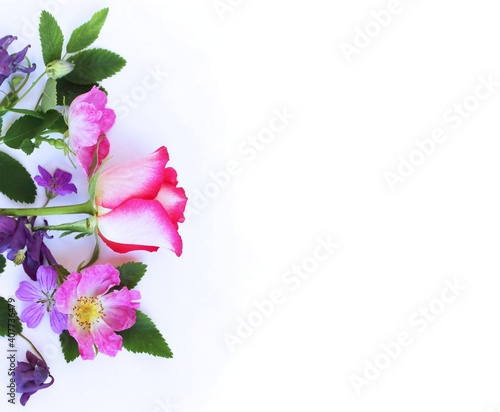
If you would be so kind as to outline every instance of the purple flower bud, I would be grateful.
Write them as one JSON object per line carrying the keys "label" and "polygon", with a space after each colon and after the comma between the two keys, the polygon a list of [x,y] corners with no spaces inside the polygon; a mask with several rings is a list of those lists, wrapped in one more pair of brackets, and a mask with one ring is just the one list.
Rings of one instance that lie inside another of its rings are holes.
{"label": "purple flower bud", "polygon": [[[54,379],[50,373],[47,364],[41,359],[40,359],[31,352],[27,350],[26,354],[27,362],[17,362],[17,366],[15,369],[16,391],[18,393],[23,393],[20,399],[20,403],[25,406],[30,397],[39,390],[49,387],[53,384]],[[44,382],[50,377],[51,381],[47,383]]]}
{"label": "purple flower bud", "polygon": [[17,37],[9,35],[0,39],[0,85],[12,74],[18,71],[25,73],[31,73],[36,69],[36,65],[34,64],[30,67],[26,67],[19,65],[24,59],[28,49],[31,46],[27,46],[19,52],[9,55],[7,49],[14,40],[17,40]]}

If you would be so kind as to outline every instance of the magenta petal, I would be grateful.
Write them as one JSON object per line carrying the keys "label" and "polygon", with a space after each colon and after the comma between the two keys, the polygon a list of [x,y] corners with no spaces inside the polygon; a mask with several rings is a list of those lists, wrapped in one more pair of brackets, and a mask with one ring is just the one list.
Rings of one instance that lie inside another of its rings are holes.
{"label": "magenta petal", "polygon": [[105,294],[111,287],[119,285],[120,281],[119,276],[119,271],[110,264],[106,264],[104,265],[93,265],[83,271],[82,274],[81,279],[77,287],[77,292],[78,296],[82,296],[93,297]]}
{"label": "magenta petal", "polygon": [[187,202],[187,198],[185,192],[183,188],[176,187],[171,184],[164,183],[161,188],[158,194],[156,199],[161,203],[166,210],[174,224],[184,221],[184,213],[186,206]]}
{"label": "magenta petal", "polygon": [[102,138],[98,144],[93,146],[87,147],[83,147],[78,150],[76,154],[78,163],[79,163],[85,172],[88,177],[94,173],[90,169],[93,162],[96,148],[98,145],[98,161],[96,167],[97,168],[101,165],[104,160],[108,155],[110,150],[110,145],[109,140],[106,136],[102,136]]}
{"label": "magenta petal", "polygon": [[114,333],[114,332],[105,322],[101,321],[99,323],[93,326],[91,332],[94,342],[101,353],[114,357],[122,348],[122,337]]}
{"label": "magenta petal", "polygon": [[101,301],[105,310],[105,320],[109,327],[116,331],[127,329],[134,325],[136,318],[136,310],[139,306],[139,302],[133,302],[140,299],[140,293],[137,291],[129,291],[127,287],[125,287],[120,290],[108,294],[100,298]]}
{"label": "magenta petal", "polygon": [[54,298],[56,302],[56,306],[59,311],[64,314],[68,314],[72,312],[73,308],[76,303],[78,299],[77,290],[77,286],[79,283],[82,276],[81,273],[74,273],[70,274],[67,278],[61,285],[55,293]]}
{"label": "magenta petal", "polygon": [[114,125],[116,118],[115,112],[111,109],[103,109],[102,112],[101,119],[100,117],[99,124],[101,129],[101,133],[107,133],[111,128]]}
{"label": "magenta petal", "polygon": [[155,198],[163,182],[165,164],[168,162],[168,152],[164,146],[154,152],[146,156],[127,162],[122,163],[101,172],[97,180],[96,195],[96,204],[105,208],[112,209],[131,198],[151,199]]}
{"label": "magenta petal", "polygon": [[43,317],[45,309],[43,304],[39,303],[35,303],[30,305],[24,309],[20,316],[20,320],[26,323],[29,328],[33,328],[37,327],[40,323]]}
{"label": "magenta petal", "polygon": [[85,330],[78,325],[73,318],[68,324],[68,331],[73,338],[78,342],[79,352],[83,360],[90,360],[94,359],[96,355],[94,347],[94,343],[93,338],[90,332]]}
{"label": "magenta petal", "polygon": [[175,252],[179,256],[182,251],[182,241],[176,227],[163,207],[157,200],[151,200],[131,199],[121,205],[105,215],[98,217],[98,228],[101,236],[116,244],[127,245],[136,245],[133,249],[128,248],[112,247],[112,249],[120,253],[127,252],[131,250],[149,250],[150,247],[164,247]]}

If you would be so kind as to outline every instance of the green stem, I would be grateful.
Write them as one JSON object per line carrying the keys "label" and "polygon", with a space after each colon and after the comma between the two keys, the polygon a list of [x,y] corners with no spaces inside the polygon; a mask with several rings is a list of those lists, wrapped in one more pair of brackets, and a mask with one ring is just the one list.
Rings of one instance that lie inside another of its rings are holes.
{"label": "green stem", "polygon": [[13,216],[43,216],[54,215],[77,214],[83,214],[94,215],[95,213],[93,204],[91,200],[89,200],[86,202],[81,204],[64,206],[56,206],[41,208],[0,208],[0,215]]}
{"label": "green stem", "polygon": [[20,97],[19,98],[16,102],[17,105],[34,87],[42,78],[46,73],[46,71],[44,71],[31,85],[27,91]]}
{"label": "green stem", "polygon": [[21,333],[19,333],[19,336],[26,340],[31,346],[36,353],[37,353],[41,360],[42,360],[46,363],[45,359],[43,357],[40,352],[39,352],[35,346],[31,341],[30,339],[29,339]]}

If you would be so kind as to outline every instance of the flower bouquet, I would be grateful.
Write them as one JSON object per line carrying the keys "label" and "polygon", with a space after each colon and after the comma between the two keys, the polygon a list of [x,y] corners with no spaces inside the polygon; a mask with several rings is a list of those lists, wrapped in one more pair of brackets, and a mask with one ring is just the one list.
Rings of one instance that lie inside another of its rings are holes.
{"label": "flower bouquet", "polygon": [[[21,394],[20,403],[24,406],[32,394],[52,385],[55,380],[42,354],[36,347],[36,330],[44,317],[48,317],[52,331],[57,334],[65,361],[70,362],[80,357],[84,360],[94,359],[98,353],[114,357],[121,349],[168,358],[173,355],[160,332],[149,317],[140,310],[141,293],[136,288],[147,268],[143,262],[128,262],[116,267],[100,259],[101,242],[119,254],[140,250],[151,252],[167,248],[179,256],[182,252],[182,241],[177,226],[183,222],[187,199],[183,189],[178,187],[177,172],[167,165],[170,156],[164,146],[145,156],[111,166],[107,164],[113,145],[107,134],[117,120],[114,111],[107,107],[107,92],[99,83],[120,71],[126,63],[124,58],[109,50],[89,47],[96,41],[110,11],[106,8],[95,13],[89,20],[73,31],[66,43],[60,25],[50,13],[43,11],[40,16],[39,31],[44,70],[29,60],[29,45],[12,54],[17,38],[9,34],[0,39],[0,143],[5,148],[0,148],[0,192],[12,201],[25,204],[0,209],[0,274],[16,276],[14,267],[22,266],[22,277],[16,290],[0,292],[0,336],[6,336],[10,363],[8,389],[9,403],[16,403],[16,393]],[[38,165],[38,175],[32,176],[17,158],[33,153],[42,146],[62,151],[67,161],[66,170],[45,165]],[[75,237],[74,267],[65,267],[59,262],[58,251],[51,247],[51,239],[58,235]],[[55,197],[70,199],[73,193],[88,192],[88,200],[83,203],[70,202],[55,206],[50,204]],[[91,237],[95,245],[90,256],[79,256],[78,238]],[[39,82],[46,82],[34,107],[25,107],[25,98],[34,93]],[[31,347],[22,359],[17,359],[16,338],[25,339]],[[85,176],[86,187],[78,187],[72,181],[74,173]],[[37,191],[46,193],[40,207],[26,207],[37,200]],[[51,224],[50,219],[66,217],[63,223]],[[30,78],[40,72],[35,81]],[[71,215],[84,215],[76,219]]]}

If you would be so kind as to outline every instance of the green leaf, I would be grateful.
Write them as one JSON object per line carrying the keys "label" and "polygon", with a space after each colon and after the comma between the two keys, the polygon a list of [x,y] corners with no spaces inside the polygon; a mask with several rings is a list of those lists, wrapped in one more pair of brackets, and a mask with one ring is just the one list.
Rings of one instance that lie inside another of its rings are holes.
{"label": "green leaf", "polygon": [[116,333],[123,337],[123,347],[128,350],[135,353],[146,353],[158,357],[171,358],[173,355],[168,345],[159,331],[149,317],[140,311],[136,309],[136,323],[130,328]]}
{"label": "green leaf", "polygon": [[[0,336],[6,337],[13,337],[18,334],[22,332],[22,326],[14,306],[15,302],[13,298],[10,302],[4,298],[0,296]],[[9,344],[9,348],[15,349],[15,347]]]}
{"label": "green leaf", "polygon": [[7,131],[3,139],[4,143],[8,146],[12,148],[19,149],[24,140],[28,139],[32,139],[38,136],[38,131],[44,122],[42,119],[28,115],[26,115],[17,119],[11,126]]}
{"label": "green leaf", "polygon": [[80,356],[78,348],[78,344],[76,340],[69,334],[68,330],[64,330],[61,334],[59,338],[61,345],[62,351],[65,359],[68,364],[73,361]]}
{"label": "green leaf", "polygon": [[139,262],[128,262],[116,268],[120,273],[120,281],[121,279],[120,288],[127,286],[130,291],[137,285],[146,272],[148,266],[143,263]]}
{"label": "green leaf", "polygon": [[43,58],[45,65],[53,61],[61,59],[64,39],[62,31],[54,17],[48,12],[44,10],[40,15],[39,32],[42,49]]}
{"label": "green leaf", "polygon": [[90,20],[73,31],[66,47],[66,51],[69,53],[74,53],[82,50],[89,46],[98,38],[100,31],[104,24],[109,10],[107,7],[94,14]]}
{"label": "green leaf", "polygon": [[19,118],[11,125],[3,139],[4,143],[8,146],[15,149],[22,149],[29,154],[30,154],[36,146],[32,141],[34,139],[45,133],[45,134],[51,131],[51,127],[63,116],[56,110],[49,110],[45,113],[43,113],[42,118],[26,115]]}
{"label": "green leaf", "polygon": [[34,151],[34,149],[38,146],[31,140],[24,140],[20,146],[19,148],[23,151],[28,155],[31,155]]}
{"label": "green leaf", "polygon": [[55,108],[57,104],[57,83],[55,79],[49,78],[46,83],[45,88],[42,95],[41,108],[43,112],[47,112],[47,111]]}
{"label": "green leaf", "polygon": [[43,119],[44,118],[43,115],[36,111],[27,109],[26,109],[11,108],[7,110],[10,112],[12,112],[27,115],[39,118],[39,119]]}
{"label": "green leaf", "polygon": [[68,60],[69,61],[75,64],[74,70],[66,76],[67,80],[73,83],[84,85],[86,85],[98,82],[115,74],[121,70],[125,66],[126,62],[122,57],[115,53],[104,49],[89,49],[81,52],[70,57]]}
{"label": "green leaf", "polygon": [[9,155],[3,152],[0,152],[0,191],[13,200],[28,203],[32,203],[35,201],[36,193],[36,187],[30,175],[20,163]]}
{"label": "green leaf", "polygon": [[6,258],[2,255],[0,253],[0,273],[3,273],[5,269],[6,265]]}

